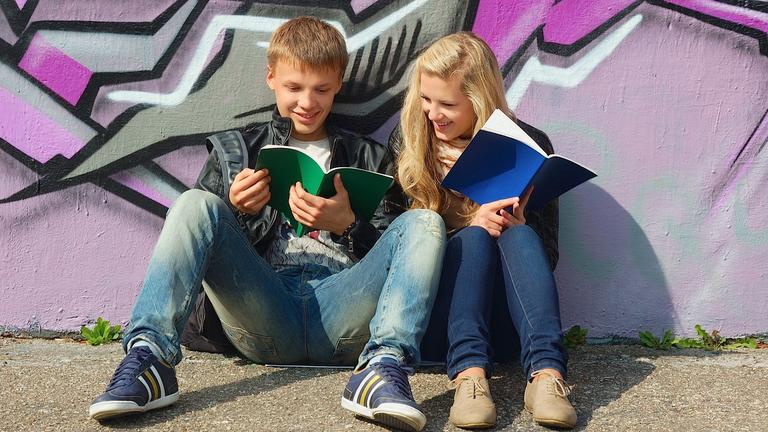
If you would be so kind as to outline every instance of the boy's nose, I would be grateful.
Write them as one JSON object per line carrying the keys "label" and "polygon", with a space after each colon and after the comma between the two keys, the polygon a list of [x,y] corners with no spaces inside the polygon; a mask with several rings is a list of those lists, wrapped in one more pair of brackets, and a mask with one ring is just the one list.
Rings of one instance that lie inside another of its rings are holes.
{"label": "boy's nose", "polygon": [[309,108],[313,107],[314,103],[314,99],[310,93],[303,93],[299,98],[298,103],[301,108]]}

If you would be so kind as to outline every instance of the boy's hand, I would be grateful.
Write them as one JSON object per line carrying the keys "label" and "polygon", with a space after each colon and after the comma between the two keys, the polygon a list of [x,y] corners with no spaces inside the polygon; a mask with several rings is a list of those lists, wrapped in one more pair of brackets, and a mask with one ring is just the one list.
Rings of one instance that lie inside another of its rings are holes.
{"label": "boy's hand", "polygon": [[[505,229],[512,226],[525,224],[526,220],[524,215],[524,211],[533,189],[529,188],[522,198],[516,197],[500,200],[482,205],[475,214],[469,226],[479,226],[484,228],[493,238],[498,238]],[[513,209],[511,213],[505,210],[510,207]]]}
{"label": "boy's hand", "polygon": [[341,235],[347,227],[355,221],[355,215],[351,208],[347,191],[343,185],[339,174],[335,174],[334,179],[334,185],[336,189],[336,195],[327,199],[308,193],[298,182],[291,187],[289,195],[289,204],[295,219],[306,226],[316,229],[329,231],[337,235]]}
{"label": "boy's hand", "polygon": [[269,189],[269,184],[271,180],[267,169],[262,169],[258,171],[247,168],[237,174],[229,190],[229,199],[235,208],[241,212],[248,214],[256,214],[262,210],[269,200],[271,196]]}

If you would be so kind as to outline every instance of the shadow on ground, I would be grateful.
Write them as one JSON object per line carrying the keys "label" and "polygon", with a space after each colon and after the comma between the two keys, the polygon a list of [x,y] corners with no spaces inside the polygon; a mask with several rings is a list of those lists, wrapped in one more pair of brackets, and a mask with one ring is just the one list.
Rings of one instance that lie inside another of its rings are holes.
{"label": "shadow on ground", "polygon": [[[642,359],[650,350],[631,347],[624,353],[618,353],[613,348],[590,347],[590,355],[582,355],[579,348],[570,350],[569,372],[570,376],[569,383],[574,386],[572,398],[578,414],[578,424],[576,430],[584,430],[589,423],[595,411],[618,399],[628,390],[645,380],[656,368],[650,363]],[[519,365],[515,363],[499,364],[491,381],[491,389],[498,413],[497,426],[490,430],[516,430],[547,429],[535,426],[531,415],[523,409],[524,388],[526,383]],[[458,430],[449,423],[449,410],[453,400],[453,391],[447,387],[446,377],[446,387],[443,392],[423,401],[420,405],[428,415],[428,422],[425,431]],[[439,368],[419,369],[419,374],[445,374],[444,370]],[[595,355],[594,350],[602,351],[602,355]]]}
{"label": "shadow on ground", "polygon": [[[235,382],[202,388],[187,392],[182,389],[182,394],[178,402],[168,408],[149,412],[139,416],[133,416],[113,419],[100,423],[106,427],[125,429],[142,429],[149,426],[165,422],[176,417],[181,417],[188,413],[209,409],[214,409],[218,405],[229,402],[241,397],[265,393],[278,388],[302,381],[338,373],[339,369],[313,369],[295,368],[275,369],[267,368],[267,372],[257,376],[243,379]],[[251,363],[246,361],[236,361],[237,365],[244,366]]]}

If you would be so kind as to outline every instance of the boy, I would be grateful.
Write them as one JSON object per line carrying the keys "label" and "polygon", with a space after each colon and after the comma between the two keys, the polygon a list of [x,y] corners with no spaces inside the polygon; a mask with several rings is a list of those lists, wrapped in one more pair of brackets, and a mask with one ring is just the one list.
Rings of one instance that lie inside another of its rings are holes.
{"label": "boy", "polygon": [[[179,336],[190,314],[201,282],[220,319],[225,333],[239,352],[258,363],[299,363],[350,364],[360,352],[356,369],[342,395],[343,408],[391,426],[420,431],[426,419],[413,399],[404,366],[418,360],[418,346],[425,329],[436,291],[445,240],[444,225],[436,213],[422,210],[405,212],[395,220],[399,194],[396,185],[382,203],[371,222],[359,220],[350,208],[347,192],[339,177],[335,178],[336,196],[326,199],[306,193],[299,183],[291,187],[289,203],[296,220],[317,230],[299,238],[280,213],[266,205],[270,197],[270,173],[246,168],[230,177],[227,168],[233,157],[212,151],[194,189],[183,193],[169,211],[131,317],[131,326],[123,338],[126,355],[104,393],[90,405],[90,416],[98,420],[167,406],[177,401],[179,393],[173,365],[181,361]],[[381,171],[392,171],[384,146],[339,130],[325,123],[341,84],[348,57],[343,37],[334,28],[313,17],[301,17],[287,22],[272,35],[268,52],[267,84],[275,93],[277,107],[272,121],[247,127],[242,134],[250,160],[254,160],[260,147],[267,144],[296,146],[311,153],[328,167],[349,166]]]}

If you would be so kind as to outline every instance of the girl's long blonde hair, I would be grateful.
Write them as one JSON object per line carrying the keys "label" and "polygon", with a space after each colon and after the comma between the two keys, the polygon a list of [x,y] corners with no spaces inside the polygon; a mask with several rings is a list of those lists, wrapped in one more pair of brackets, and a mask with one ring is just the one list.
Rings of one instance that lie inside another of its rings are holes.
{"label": "girl's long blonde hair", "polygon": [[[479,130],[497,107],[514,118],[506,102],[501,75],[495,55],[484,41],[470,32],[460,32],[443,37],[432,44],[416,59],[401,113],[402,146],[397,163],[397,177],[404,191],[412,200],[412,208],[431,209],[443,215],[449,204],[449,191],[440,186],[441,176],[436,162],[437,140],[432,126],[421,106],[420,86],[422,73],[447,81],[455,77],[462,85],[462,92],[470,99],[476,118],[473,134]],[[459,216],[468,226],[478,206],[464,196]]]}

